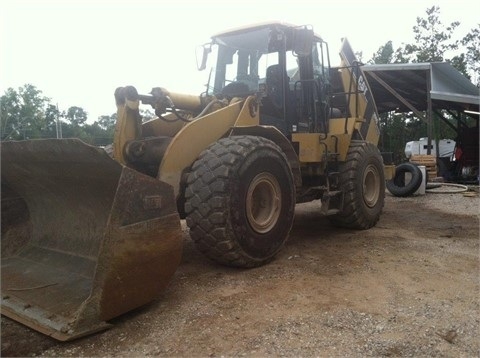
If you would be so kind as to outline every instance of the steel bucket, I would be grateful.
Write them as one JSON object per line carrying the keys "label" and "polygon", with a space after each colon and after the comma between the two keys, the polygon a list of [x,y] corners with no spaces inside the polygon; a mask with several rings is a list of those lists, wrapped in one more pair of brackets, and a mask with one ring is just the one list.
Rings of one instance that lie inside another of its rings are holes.
{"label": "steel bucket", "polygon": [[1,266],[2,314],[59,340],[69,340],[107,328],[109,320],[155,299],[164,291],[180,262],[183,239],[172,186],[128,168],[111,159],[103,149],[88,145],[76,139],[5,142],[1,144],[2,211],[1,238],[2,259]]}

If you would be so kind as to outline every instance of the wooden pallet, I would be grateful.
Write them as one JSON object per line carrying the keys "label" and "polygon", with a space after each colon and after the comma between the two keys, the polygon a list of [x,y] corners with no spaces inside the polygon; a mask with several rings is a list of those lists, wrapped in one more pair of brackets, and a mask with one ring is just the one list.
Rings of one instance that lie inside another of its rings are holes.
{"label": "wooden pallet", "polygon": [[436,178],[438,173],[437,168],[436,157],[433,155],[412,155],[410,159],[410,162],[416,164],[420,166],[425,166],[428,174],[428,178],[431,179]]}

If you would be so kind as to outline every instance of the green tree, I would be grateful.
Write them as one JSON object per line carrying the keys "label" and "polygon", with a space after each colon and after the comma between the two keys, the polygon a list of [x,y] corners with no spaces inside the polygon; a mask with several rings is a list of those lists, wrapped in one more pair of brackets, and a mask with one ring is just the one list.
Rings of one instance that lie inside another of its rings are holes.
{"label": "green tree", "polygon": [[461,43],[466,50],[465,55],[465,61],[467,70],[471,73],[474,83],[476,83],[477,87],[480,87],[480,24],[478,24],[476,28],[472,28],[469,33],[462,38]]}
{"label": "green tree", "polygon": [[413,62],[441,62],[445,60],[445,56],[449,51],[458,50],[459,40],[452,40],[453,35],[460,22],[454,21],[445,27],[440,19],[440,6],[432,6],[426,10],[427,18],[417,17],[417,23],[413,28],[415,43],[406,45],[404,49],[404,55]]}
{"label": "green tree", "polygon": [[82,127],[84,137],[83,140],[93,145],[104,146],[113,143],[113,136],[114,130],[109,128],[108,131],[100,126],[97,121],[92,124],[87,124]]}
{"label": "green tree", "polygon": [[[415,42],[411,44],[407,44],[397,49],[395,62],[403,63],[406,62],[449,62],[459,71],[468,78],[471,79],[474,74],[478,77],[480,58],[479,52],[480,40],[480,28],[473,29],[460,40],[456,34],[457,27],[460,25],[460,21],[455,21],[445,26],[440,19],[440,6],[434,6],[426,9],[426,18],[417,17],[416,24],[413,28]],[[461,53],[458,51],[462,45]]]}
{"label": "green tree", "polygon": [[46,126],[47,126],[45,130],[42,134],[43,137],[60,137],[61,131],[61,124],[60,120],[61,116],[61,113],[58,108],[59,107],[52,104],[48,104],[45,110],[45,116]]}
{"label": "green tree", "polygon": [[[36,87],[31,84],[27,84],[17,90],[9,87],[0,98],[0,128],[1,140],[13,140],[60,137],[67,138],[77,138],[94,145],[109,145],[113,140],[116,118],[116,113],[109,116],[102,116],[92,124],[87,124],[88,114],[82,107],[72,106],[65,111],[52,104],[50,98],[45,97]],[[152,114],[147,111],[144,116],[148,117]]]}
{"label": "green tree", "polygon": [[48,120],[45,115],[45,110],[50,103],[50,99],[44,96],[41,91],[31,84],[27,84],[15,90],[12,88],[7,89],[4,95],[0,98],[1,114],[0,112],[1,124],[1,140],[39,138],[48,136],[48,133],[52,133],[52,122]]}
{"label": "green tree", "polygon": [[117,119],[117,114],[115,113],[110,115],[103,115],[99,117],[97,121],[94,122],[91,128],[92,133],[95,138],[96,145],[107,145],[112,143]]}
{"label": "green tree", "polygon": [[388,41],[385,45],[381,46],[373,56],[368,62],[368,63],[373,64],[388,64],[393,62],[394,55],[393,44],[392,46],[392,41]]}
{"label": "green tree", "polygon": [[115,113],[111,115],[104,115],[100,116],[96,122],[101,128],[107,131],[114,130],[115,128],[117,118],[117,114]]}
{"label": "green tree", "polygon": [[5,93],[0,99],[0,109],[1,131],[1,140],[14,139],[18,139],[21,134],[22,130],[22,123],[19,123],[18,119],[20,118],[20,109],[22,105],[18,92],[12,88],[8,88]]}
{"label": "green tree", "polygon": [[66,112],[65,117],[72,125],[76,126],[80,126],[84,125],[88,118],[88,114],[87,113],[83,108],[77,106],[73,106],[68,108]]}

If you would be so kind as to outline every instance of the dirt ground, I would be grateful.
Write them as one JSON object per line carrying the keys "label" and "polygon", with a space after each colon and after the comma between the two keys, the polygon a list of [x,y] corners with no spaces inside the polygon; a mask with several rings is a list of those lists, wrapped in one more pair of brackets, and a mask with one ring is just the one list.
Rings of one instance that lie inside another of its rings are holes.
{"label": "dirt ground", "polygon": [[429,194],[421,197],[397,198],[387,195],[384,212],[378,225],[371,230],[358,232],[334,228],[318,212],[318,203],[297,205],[295,222],[289,241],[274,261],[263,267],[247,270],[227,268],[212,263],[197,253],[186,232],[183,261],[168,289],[161,298],[149,305],[114,320],[110,330],[68,343],[60,343],[2,316],[1,356],[115,356],[135,357],[146,356],[189,357],[246,356],[250,357],[279,356],[399,356],[476,357],[480,355],[479,197],[465,197],[461,194]]}

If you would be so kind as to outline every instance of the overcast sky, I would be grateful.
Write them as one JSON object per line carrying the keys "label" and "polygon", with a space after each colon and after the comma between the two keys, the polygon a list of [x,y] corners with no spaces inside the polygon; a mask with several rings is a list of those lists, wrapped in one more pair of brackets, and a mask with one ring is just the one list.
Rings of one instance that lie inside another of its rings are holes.
{"label": "overcast sky", "polygon": [[456,33],[461,37],[480,22],[480,4],[474,0],[385,0],[381,1],[365,0],[299,0],[283,1],[279,0],[209,1],[156,0],[146,1],[122,0],[44,1],[2,0],[0,4],[0,94],[10,87],[17,88],[27,83],[33,84],[62,109],[72,106],[82,106],[89,114],[89,123],[104,114],[109,115],[116,111],[113,94],[117,86],[133,85],[142,93],[148,93],[152,87],[163,87],[173,91],[199,94],[204,88],[208,73],[196,71],[195,48],[209,40],[210,35],[235,27],[253,23],[274,20],[301,25],[308,24],[329,43],[331,58],[336,62],[341,37],[347,37],[355,51],[363,51],[363,60],[368,60],[379,47],[392,39],[394,47],[413,42],[413,28],[417,17],[426,17],[426,9],[434,5],[440,6],[440,18],[444,25],[457,20],[462,22]]}

